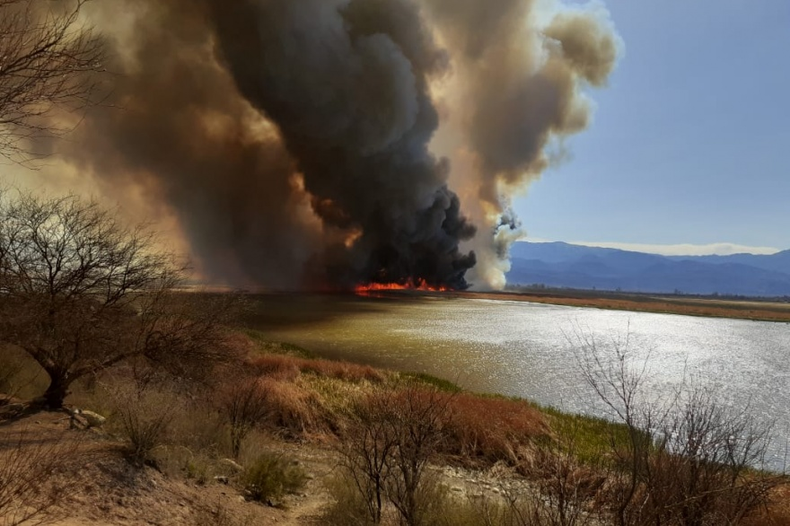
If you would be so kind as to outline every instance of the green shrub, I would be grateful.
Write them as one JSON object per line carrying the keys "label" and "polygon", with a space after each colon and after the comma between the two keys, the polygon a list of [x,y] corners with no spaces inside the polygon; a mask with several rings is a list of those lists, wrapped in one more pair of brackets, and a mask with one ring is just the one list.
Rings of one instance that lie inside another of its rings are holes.
{"label": "green shrub", "polygon": [[273,505],[285,494],[294,493],[302,489],[306,482],[307,478],[304,470],[289,457],[272,453],[263,453],[244,472],[242,478],[246,495],[252,500],[263,502]]}

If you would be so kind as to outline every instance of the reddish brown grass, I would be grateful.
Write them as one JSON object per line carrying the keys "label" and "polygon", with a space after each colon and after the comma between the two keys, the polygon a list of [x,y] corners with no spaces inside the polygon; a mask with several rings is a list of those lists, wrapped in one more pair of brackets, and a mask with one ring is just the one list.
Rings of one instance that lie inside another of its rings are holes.
{"label": "reddish brown grass", "polygon": [[483,398],[469,394],[462,393],[450,396],[449,412],[450,417],[446,424],[447,449],[450,454],[496,462],[502,460],[516,464],[519,460],[524,447],[528,446],[533,439],[548,433],[548,427],[542,413],[527,402],[497,398]]}
{"label": "reddish brown grass", "polygon": [[250,359],[249,364],[257,374],[269,376],[281,379],[295,379],[299,373],[306,373],[351,382],[367,381],[377,383],[384,381],[384,375],[372,367],[363,365],[319,359],[307,359],[283,355],[267,354]]}
{"label": "reddish brown grass", "polygon": [[790,526],[790,485],[785,485],[775,489],[772,493],[768,504],[766,508],[746,518],[743,522],[743,526]]}
{"label": "reddish brown grass", "polygon": [[269,411],[266,423],[275,430],[292,438],[298,438],[308,434],[321,433],[327,429],[327,416],[323,410],[316,394],[292,382],[279,380],[267,377],[262,379],[260,385],[264,392]]}

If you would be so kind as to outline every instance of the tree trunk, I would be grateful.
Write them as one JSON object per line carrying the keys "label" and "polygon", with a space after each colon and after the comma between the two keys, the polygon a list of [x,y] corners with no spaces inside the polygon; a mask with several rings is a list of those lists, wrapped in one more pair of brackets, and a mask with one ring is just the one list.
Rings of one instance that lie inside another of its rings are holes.
{"label": "tree trunk", "polygon": [[48,372],[51,380],[50,384],[45,392],[43,396],[47,406],[51,409],[61,409],[65,398],[69,393],[70,380],[59,374]]}

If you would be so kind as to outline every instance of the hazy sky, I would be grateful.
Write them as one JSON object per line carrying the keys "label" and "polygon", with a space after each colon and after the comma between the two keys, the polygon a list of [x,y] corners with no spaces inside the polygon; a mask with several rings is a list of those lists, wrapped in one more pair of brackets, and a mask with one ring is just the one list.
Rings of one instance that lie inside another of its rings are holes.
{"label": "hazy sky", "polygon": [[598,107],[592,127],[569,141],[571,156],[564,164],[547,172],[516,205],[529,236],[551,240],[653,244],[702,244],[721,243],[790,249],[790,0],[605,0],[605,4],[625,45],[625,52],[606,90],[590,92]]}

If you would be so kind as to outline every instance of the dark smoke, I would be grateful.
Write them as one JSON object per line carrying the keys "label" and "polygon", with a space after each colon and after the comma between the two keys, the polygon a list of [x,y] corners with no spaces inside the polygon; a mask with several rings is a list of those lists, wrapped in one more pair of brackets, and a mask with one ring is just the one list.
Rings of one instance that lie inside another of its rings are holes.
{"label": "dark smoke", "polygon": [[210,280],[284,288],[303,286],[346,287],[362,282],[426,283],[433,286],[466,288],[465,272],[475,264],[474,254],[461,254],[458,242],[472,237],[476,230],[462,217],[457,196],[447,188],[448,163],[430,154],[427,146],[439,122],[428,92],[428,77],[442,72],[447,60],[423,25],[415,3],[400,0],[348,1],[313,0],[235,1],[205,0],[201,2],[138,2],[131,40],[115,42],[118,72],[113,97],[119,111],[95,110],[80,128],[80,139],[67,155],[103,178],[117,178],[143,185],[152,196],[160,196],[175,209],[203,271]]}
{"label": "dark smoke", "polygon": [[[448,110],[462,115],[465,148],[474,155],[474,166],[465,184],[475,188],[479,202],[464,204],[496,239],[477,237],[485,269],[507,256],[508,243],[520,232],[517,218],[510,211],[510,194],[547,165],[544,149],[550,138],[581,130],[587,123],[587,111],[578,97],[580,83],[603,84],[617,56],[610,32],[584,13],[564,12],[540,30],[529,24],[536,8],[529,0],[236,0],[105,0],[92,4],[91,19],[106,37],[114,62],[107,67],[114,72],[110,98],[87,115],[72,140],[57,147],[68,163],[99,179],[101,188],[121,201],[131,192],[176,215],[201,272],[208,280],[240,286],[344,288],[367,282],[414,284],[466,289],[466,274],[476,263],[475,253],[458,248],[477,232],[464,215],[458,196],[447,187],[451,163],[428,150],[440,123],[431,89],[455,76],[464,82],[462,107]],[[546,60],[531,56],[548,49]]]}
{"label": "dark smoke", "polygon": [[423,26],[414,3],[404,0],[358,0],[354,2],[325,0],[269,1],[239,0],[229,9],[227,2],[211,1],[219,48],[243,96],[278,125],[287,149],[295,158],[309,192],[331,202],[332,208],[313,207],[324,223],[343,228],[352,226],[362,230],[361,238],[337,261],[330,261],[332,279],[347,283],[366,281],[402,283],[421,278],[431,285],[465,288],[464,272],[475,264],[474,254],[462,255],[457,248],[460,240],[472,238],[475,231],[462,217],[457,196],[446,187],[448,165],[428,152],[428,144],[439,123],[428,92],[427,77],[441,70],[445,58]]}

